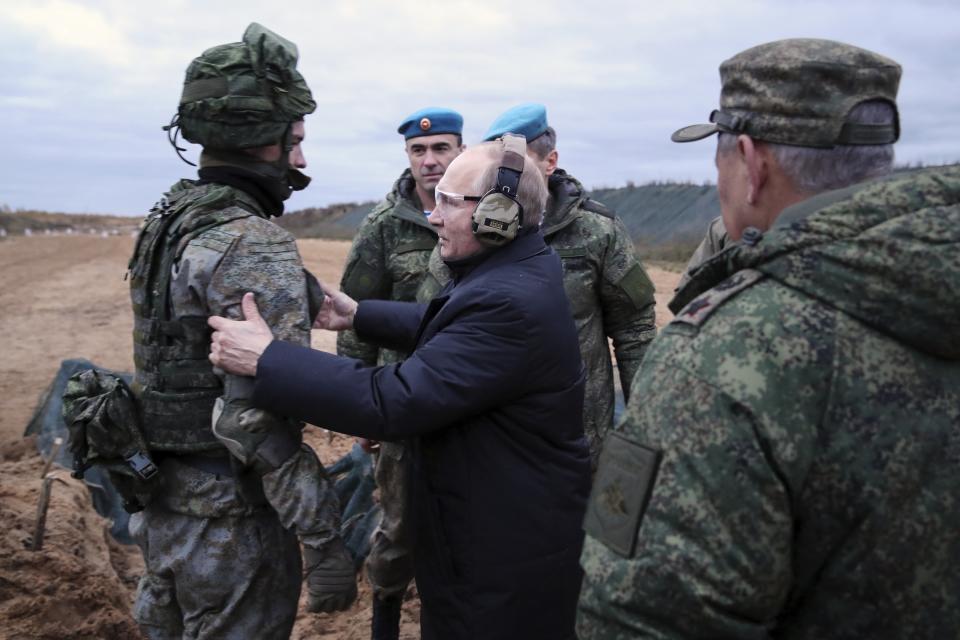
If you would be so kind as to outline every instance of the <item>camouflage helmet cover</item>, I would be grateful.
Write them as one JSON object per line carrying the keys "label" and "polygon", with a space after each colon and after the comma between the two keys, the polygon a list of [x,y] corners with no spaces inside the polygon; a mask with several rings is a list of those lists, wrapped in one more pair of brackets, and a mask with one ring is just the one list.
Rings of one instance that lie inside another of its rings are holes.
{"label": "camouflage helmet cover", "polygon": [[280,142],[291,123],[314,111],[316,104],[303,77],[296,69],[299,54],[296,45],[259,24],[251,23],[244,33],[242,42],[226,44],[211,48],[192,61],[187,70],[178,111],[179,123],[183,137],[189,141],[211,148],[236,149],[264,146]]}

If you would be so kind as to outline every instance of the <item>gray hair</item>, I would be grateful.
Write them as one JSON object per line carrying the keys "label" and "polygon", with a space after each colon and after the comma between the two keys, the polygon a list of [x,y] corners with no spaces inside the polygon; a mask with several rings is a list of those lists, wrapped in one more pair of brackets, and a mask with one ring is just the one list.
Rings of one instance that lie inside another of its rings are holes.
{"label": "gray hair", "polygon": [[[893,169],[894,155],[893,144],[871,145],[838,145],[832,148],[818,148],[769,143],[764,142],[770,149],[779,166],[792,182],[796,189],[805,193],[817,193],[846,187],[868,179],[889,173]],[[894,108],[887,101],[873,100],[858,104],[849,114],[847,121],[865,124],[892,124],[896,118]],[[721,132],[718,138],[717,154],[732,152],[736,145],[737,134]]]}
{"label": "gray hair", "polygon": [[[530,162],[526,162],[519,181],[517,199],[523,208],[523,223],[525,227],[536,226],[540,224],[547,203],[548,191],[546,183],[539,169]],[[497,141],[483,143],[474,148],[481,148],[493,162],[480,174],[477,185],[477,192],[482,194],[495,188],[501,160],[501,144]]]}
{"label": "gray hair", "polygon": [[543,133],[527,143],[527,147],[528,151],[536,155],[540,160],[544,160],[548,154],[556,149],[556,132],[552,127],[548,126],[544,133]]}

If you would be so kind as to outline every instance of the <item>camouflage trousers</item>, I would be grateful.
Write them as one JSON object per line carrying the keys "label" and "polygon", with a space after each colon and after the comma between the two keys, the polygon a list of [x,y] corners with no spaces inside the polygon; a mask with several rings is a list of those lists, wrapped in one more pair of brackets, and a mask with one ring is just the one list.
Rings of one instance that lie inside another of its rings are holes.
{"label": "camouflage trousers", "polygon": [[167,485],[164,494],[130,520],[130,531],[143,553],[146,571],[140,582],[133,613],[142,631],[149,639],[289,638],[295,619],[301,584],[300,552],[295,535],[284,528],[263,497],[236,479],[202,471],[169,458],[160,463]]}
{"label": "camouflage trousers", "polygon": [[322,548],[339,534],[341,519],[339,502],[324,468],[311,447],[302,443],[300,450],[275,470],[262,476],[263,491],[268,502],[277,513],[283,526],[297,534],[303,544],[316,549]]}
{"label": "camouflage trousers", "polygon": [[379,491],[382,519],[372,536],[370,552],[366,561],[367,576],[376,597],[382,599],[403,594],[414,576],[412,540],[407,514],[409,502],[409,478],[411,467],[409,450],[401,443],[381,442],[375,474],[375,480]]}

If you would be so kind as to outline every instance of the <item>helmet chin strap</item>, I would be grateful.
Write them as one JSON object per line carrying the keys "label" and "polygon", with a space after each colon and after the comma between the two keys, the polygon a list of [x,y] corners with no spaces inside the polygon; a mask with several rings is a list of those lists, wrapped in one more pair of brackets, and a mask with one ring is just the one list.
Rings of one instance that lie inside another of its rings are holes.
{"label": "helmet chin strap", "polygon": [[162,130],[167,133],[168,141],[173,148],[180,159],[187,164],[191,166],[197,166],[197,164],[189,160],[181,154],[187,149],[177,144],[177,139],[180,133],[179,113],[176,113],[172,116],[170,124],[162,126]]}
{"label": "helmet chin strap", "polygon": [[286,129],[281,144],[282,153],[277,162],[277,167],[283,177],[281,179],[284,184],[291,192],[303,190],[308,186],[312,179],[302,172],[290,166],[289,157],[293,149],[292,136],[292,131],[293,123],[291,122]]}
{"label": "helmet chin strap", "polygon": [[281,152],[280,157],[273,161],[265,161],[239,150],[215,149],[204,148],[201,157],[200,168],[227,165],[240,167],[256,173],[264,177],[277,181],[286,191],[285,200],[292,192],[301,190],[307,187],[311,181],[310,177],[298,170],[290,167],[290,154],[293,148],[292,139],[292,122],[286,129],[280,142]]}

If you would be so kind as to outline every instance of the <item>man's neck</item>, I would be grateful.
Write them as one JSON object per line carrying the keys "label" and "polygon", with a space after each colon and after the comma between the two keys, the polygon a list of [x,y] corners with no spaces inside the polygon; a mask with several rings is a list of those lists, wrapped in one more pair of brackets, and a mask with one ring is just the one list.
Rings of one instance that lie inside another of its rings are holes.
{"label": "man's neck", "polygon": [[790,188],[792,189],[785,189],[778,193],[772,204],[767,207],[768,212],[766,223],[764,230],[769,230],[775,225],[781,213],[787,209],[818,194],[803,192]]}
{"label": "man's neck", "polygon": [[416,184],[415,191],[420,201],[422,207],[424,211],[432,211],[435,207],[435,193],[426,191],[418,184]]}

